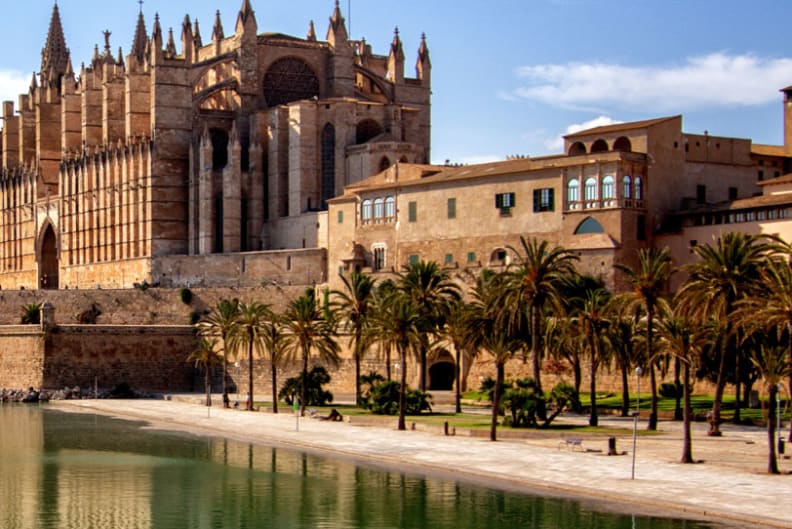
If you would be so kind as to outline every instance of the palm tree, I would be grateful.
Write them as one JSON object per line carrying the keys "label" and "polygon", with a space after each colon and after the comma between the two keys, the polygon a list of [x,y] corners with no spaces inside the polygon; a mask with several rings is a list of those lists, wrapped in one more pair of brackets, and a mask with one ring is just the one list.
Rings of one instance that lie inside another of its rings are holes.
{"label": "palm tree", "polygon": [[[788,259],[769,259],[762,269],[762,278],[756,291],[739,303],[739,308],[736,314],[738,321],[747,324],[759,325],[765,329],[775,329],[776,335],[780,338],[786,336],[787,361],[792,364],[792,267]],[[791,421],[788,441],[792,442],[792,423]],[[789,381],[792,388],[792,375]]]}
{"label": "palm tree", "polygon": [[392,346],[399,356],[400,368],[400,385],[398,430],[405,430],[407,360],[409,353],[415,354],[423,346],[423,333],[421,313],[415,301],[401,290],[386,288],[384,292],[378,293],[376,307],[372,314],[370,325],[365,329],[366,341],[371,343],[378,342],[384,345],[389,351]]}
{"label": "palm tree", "polygon": [[516,335],[512,333],[510,327],[501,324],[505,312],[514,307],[505,306],[501,303],[504,275],[484,270],[478,279],[473,294],[474,299],[468,323],[472,337],[472,342],[476,347],[487,351],[493,358],[496,370],[495,386],[493,390],[490,441],[497,441],[497,427],[500,410],[500,401],[503,390],[505,374],[505,365],[507,361],[513,358],[524,342]]}
{"label": "palm tree", "polygon": [[667,289],[668,282],[674,271],[670,251],[667,247],[661,250],[655,248],[639,249],[638,256],[638,263],[635,269],[622,264],[616,264],[615,267],[626,275],[632,291],[627,294],[626,299],[641,307],[646,316],[646,358],[649,364],[651,399],[651,408],[648,426],[648,430],[656,430],[658,418],[657,401],[657,384],[654,366],[654,321],[663,292]]}
{"label": "palm tree", "polygon": [[442,336],[453,346],[456,355],[455,360],[455,413],[461,413],[462,367],[462,359],[467,366],[474,356],[476,351],[473,345],[473,337],[469,327],[472,306],[461,299],[453,302],[445,325],[441,331]]}
{"label": "palm tree", "polygon": [[205,376],[206,406],[209,407],[212,405],[211,394],[211,373],[213,366],[221,361],[217,351],[218,339],[210,337],[203,337],[198,340],[195,348],[188,357],[188,361],[193,362],[196,367],[203,368]]}
{"label": "palm tree", "polygon": [[705,331],[683,315],[678,313],[673,313],[659,322],[660,345],[682,364],[683,412],[683,446],[681,463],[693,463],[691,427],[692,419],[690,370],[696,366],[699,358],[700,349],[706,340]]}
{"label": "palm tree", "polygon": [[621,417],[627,417],[630,411],[629,374],[638,360],[637,356],[636,335],[638,331],[636,319],[634,315],[618,312],[613,315],[608,334],[608,340],[621,375],[622,389],[622,402]]}
{"label": "palm tree", "polygon": [[246,407],[248,411],[254,411],[254,356],[263,354],[264,344],[263,332],[267,321],[271,318],[269,306],[258,302],[253,302],[248,304],[240,303],[238,316],[229,336],[229,342],[236,349],[244,347],[247,351],[248,377],[248,389]]}
{"label": "palm tree", "polygon": [[227,346],[227,342],[228,336],[236,321],[239,311],[239,302],[237,299],[229,300],[223,299],[211,310],[209,314],[203,317],[196,325],[199,335],[204,336],[215,336],[219,337],[222,343],[222,392],[224,396],[228,394],[227,383],[227,368],[229,356],[235,356],[235,352],[231,351]]}
{"label": "palm tree", "polygon": [[[734,325],[734,310],[739,300],[743,299],[757,285],[767,254],[775,247],[760,236],[731,232],[723,234],[713,245],[707,244],[697,246],[692,249],[701,259],[686,266],[689,277],[677,293],[676,298],[682,311],[702,324],[712,317],[725,328],[726,343],[719,355],[719,365],[709,435],[720,436],[721,406],[727,378],[726,368],[728,359],[737,360],[737,338]],[[739,417],[740,398],[738,393],[735,420]]]}
{"label": "palm tree", "polygon": [[344,291],[332,291],[338,300],[335,304],[341,314],[345,317],[344,324],[350,335],[350,344],[352,348],[355,365],[355,398],[357,406],[361,405],[360,372],[361,361],[367,350],[366,342],[362,339],[373,299],[375,282],[372,277],[354,270],[349,277],[341,275],[341,279],[344,285]]}
{"label": "palm tree", "polygon": [[436,335],[443,326],[450,311],[450,305],[461,296],[459,286],[451,280],[447,271],[440,268],[436,262],[427,262],[422,260],[416,263],[412,263],[407,266],[404,273],[400,274],[396,285],[398,289],[413,300],[421,318],[420,324],[422,328],[421,343],[419,350],[420,376],[420,390],[427,391],[427,354],[430,347],[429,339],[432,335]]}
{"label": "palm tree", "polygon": [[317,302],[314,288],[308,288],[303,295],[290,302],[285,314],[286,328],[290,331],[287,340],[286,350],[293,357],[301,359],[302,367],[302,375],[300,413],[304,417],[307,401],[307,386],[309,361],[312,352],[316,352],[321,362],[337,365],[339,360],[339,347],[335,336],[336,327],[334,314],[330,307],[321,307]]}
{"label": "palm tree", "polygon": [[596,375],[600,365],[605,360],[607,353],[605,338],[606,332],[610,324],[608,312],[611,295],[606,289],[598,288],[586,292],[581,304],[581,308],[577,310],[572,319],[578,326],[580,335],[588,352],[590,372],[590,397],[591,405],[589,425],[593,427],[598,426],[598,419],[596,389]]}
{"label": "palm tree", "polygon": [[503,304],[512,307],[509,312],[513,318],[509,323],[515,331],[523,313],[528,315],[530,323],[531,351],[533,363],[533,378],[541,394],[541,340],[543,311],[548,303],[557,305],[559,301],[559,288],[564,278],[574,271],[574,263],[579,257],[561,247],[553,247],[546,241],[533,238],[527,239],[521,235],[521,250],[509,247],[516,257],[515,267],[508,270],[503,288]]}
{"label": "palm tree", "polygon": [[776,420],[776,397],[781,380],[792,373],[792,366],[788,360],[785,348],[780,346],[770,346],[761,347],[751,360],[758,370],[766,385],[769,399],[767,428],[768,442],[768,473],[779,474],[775,442]]}
{"label": "palm tree", "polygon": [[280,364],[286,356],[286,347],[287,343],[285,331],[285,324],[283,316],[270,311],[269,316],[263,323],[263,328],[261,332],[261,337],[264,348],[270,360],[273,413],[278,414],[278,399],[277,370]]}

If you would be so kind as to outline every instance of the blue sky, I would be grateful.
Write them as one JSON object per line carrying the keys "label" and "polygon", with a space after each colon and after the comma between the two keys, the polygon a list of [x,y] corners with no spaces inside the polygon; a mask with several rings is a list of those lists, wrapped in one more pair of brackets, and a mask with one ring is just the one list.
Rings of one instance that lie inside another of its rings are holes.
{"label": "blue sky", "polygon": [[[426,33],[433,65],[432,161],[464,163],[502,159],[511,154],[537,155],[561,152],[560,136],[589,126],[682,114],[686,132],[751,138],[757,143],[779,144],[782,140],[781,88],[792,85],[792,50],[786,39],[792,4],[784,0],[458,0],[340,0],[354,39],[365,37],[377,54],[386,54],[396,25],[403,39],[410,77],[422,33]],[[0,54],[0,98],[15,100],[17,92],[26,91],[33,71],[38,69],[53,4],[52,0],[29,0],[4,4],[0,27],[4,46]],[[59,0],[62,21],[75,69],[90,59],[95,44],[103,44],[102,30],[112,30],[111,45],[129,51],[139,6],[135,0]],[[323,39],[335,0],[252,0],[261,33],[270,31],[305,36],[310,19],[315,21],[318,36]],[[177,38],[185,13],[199,20],[205,42],[210,38],[215,11],[220,9],[226,35],[232,32],[241,0],[146,0],[143,6],[149,31],[157,11],[164,29],[175,28]]]}

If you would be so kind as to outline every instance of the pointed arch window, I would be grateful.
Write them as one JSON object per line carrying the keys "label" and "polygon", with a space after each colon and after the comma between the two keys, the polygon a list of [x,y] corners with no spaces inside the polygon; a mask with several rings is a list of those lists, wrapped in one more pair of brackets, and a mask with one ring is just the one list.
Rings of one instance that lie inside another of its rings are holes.
{"label": "pointed arch window", "polygon": [[642,180],[640,176],[636,176],[634,183],[634,198],[637,200],[643,200],[643,193]]}

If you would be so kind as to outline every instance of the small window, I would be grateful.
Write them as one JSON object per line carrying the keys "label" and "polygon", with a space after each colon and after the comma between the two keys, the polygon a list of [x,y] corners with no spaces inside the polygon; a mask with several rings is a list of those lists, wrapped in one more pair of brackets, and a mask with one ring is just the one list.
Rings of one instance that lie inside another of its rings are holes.
{"label": "small window", "polygon": [[706,186],[704,185],[697,185],[696,190],[696,203],[699,204],[705,204],[706,202]]}
{"label": "small window", "polygon": [[733,201],[733,200],[737,200],[738,196],[738,189],[735,187],[729,187],[728,190],[728,200]]}
{"label": "small window", "polygon": [[585,181],[584,190],[584,197],[586,201],[591,201],[596,200],[597,197],[596,186],[597,188],[596,181],[592,176]]}
{"label": "small window", "polygon": [[758,173],[758,179],[759,181],[763,181],[764,179],[764,172],[763,170],[759,170]]}
{"label": "small window", "polygon": [[370,222],[372,217],[372,201],[369,199],[364,199],[361,205],[361,218],[364,225]]}
{"label": "small window", "polygon": [[412,201],[408,203],[408,221],[411,222],[416,222],[417,220],[417,202],[413,201]]}
{"label": "small window", "polygon": [[612,200],[615,196],[615,189],[614,178],[610,175],[606,175],[602,181],[602,200]]}
{"label": "small window", "polygon": [[643,193],[642,180],[640,176],[636,176],[634,184],[634,198],[637,200],[643,200]]}
{"label": "small window", "polygon": [[379,197],[374,200],[373,207],[373,216],[376,222],[381,222],[384,217],[384,198]]}
{"label": "small window", "polygon": [[470,263],[475,263],[477,260],[477,256],[475,252],[468,252],[467,257],[467,262]]}
{"label": "small window", "polygon": [[542,188],[533,190],[533,212],[550,212],[554,211],[554,188]]}
{"label": "small window", "polygon": [[636,222],[637,228],[637,232],[636,236],[637,240],[642,241],[646,240],[646,215],[639,215]]}
{"label": "small window", "polygon": [[380,271],[386,267],[386,248],[382,246],[378,246],[373,248],[374,263],[373,263],[375,271]]}
{"label": "small window", "polygon": [[632,198],[632,181],[631,176],[628,175],[623,177],[623,198],[628,199]]}
{"label": "small window", "polygon": [[450,219],[455,219],[456,217],[456,199],[454,198],[448,198],[447,203],[447,218]]}
{"label": "small window", "polygon": [[575,179],[571,179],[567,185],[567,200],[569,204],[570,209],[576,209],[575,203],[579,202],[580,198],[580,185],[579,180]]}
{"label": "small window", "polygon": [[419,256],[416,254],[411,254],[413,255],[409,255],[408,260],[409,264],[412,265],[417,265],[419,262]]}
{"label": "small window", "polygon": [[337,220],[338,224],[342,224],[343,222],[343,210],[339,210],[337,213]]}
{"label": "small window", "polygon": [[445,256],[444,261],[446,265],[451,265],[453,262],[453,254],[448,253],[450,254],[445,254]]}
{"label": "small window", "polygon": [[698,241],[696,240],[690,240],[689,243],[690,253],[694,253],[694,248],[698,245]]}
{"label": "small window", "polygon": [[385,218],[386,222],[393,222],[395,219],[395,200],[393,196],[388,196],[385,200]]}
{"label": "small window", "polygon": [[495,197],[496,208],[500,209],[502,215],[508,215],[512,212],[510,211],[515,205],[515,193],[506,193],[496,194]]}

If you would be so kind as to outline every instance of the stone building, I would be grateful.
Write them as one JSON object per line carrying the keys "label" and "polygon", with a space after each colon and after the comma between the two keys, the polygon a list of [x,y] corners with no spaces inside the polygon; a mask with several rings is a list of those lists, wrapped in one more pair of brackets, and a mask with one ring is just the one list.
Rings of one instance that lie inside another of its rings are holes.
{"label": "stone building", "polygon": [[[218,13],[209,38],[204,41],[197,21],[184,17],[178,45],[172,29],[164,33],[158,16],[149,35],[141,10],[130,53],[112,52],[109,31],[89,62],[75,72],[56,3],[54,7],[38,76],[34,74],[28,93],[3,105],[0,241],[0,288],[42,288],[131,287],[136,281],[169,285],[205,283],[254,283],[270,272],[281,280],[307,283],[324,281],[325,259],[326,238],[321,211],[345,187],[398,162],[425,163],[429,160],[431,64],[425,38],[419,43],[415,78],[405,77],[405,54],[397,29],[387,55],[375,55],[365,40],[350,40],[337,0],[323,41],[317,38],[313,22],[307,25],[307,37],[299,38],[279,33],[261,33],[250,0],[243,0],[233,33],[226,35]],[[292,260],[304,262],[294,270]]]}
{"label": "stone building", "polygon": [[520,248],[519,236],[538,237],[578,253],[580,271],[602,278],[610,288],[622,288],[614,263],[635,264],[637,249],[653,245],[675,245],[672,237],[681,237],[679,215],[693,207],[751,199],[760,193],[760,186],[778,178],[789,165],[792,146],[753,145],[750,140],[683,133],[681,115],[644,121],[605,126],[567,135],[563,154],[533,158],[519,157],[501,162],[459,167],[398,164],[345,190],[344,195],[330,201],[329,224],[328,278],[335,286],[338,274],[356,268],[378,273],[392,273],[413,260],[433,260],[453,270],[453,276],[469,283],[481,267],[503,267],[514,256],[509,247]]}

